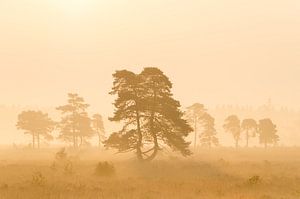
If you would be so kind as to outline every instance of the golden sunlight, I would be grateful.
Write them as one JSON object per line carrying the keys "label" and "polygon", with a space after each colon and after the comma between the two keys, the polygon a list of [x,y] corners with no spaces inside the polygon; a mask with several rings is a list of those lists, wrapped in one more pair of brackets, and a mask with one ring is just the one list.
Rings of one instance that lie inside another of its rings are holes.
{"label": "golden sunlight", "polygon": [[59,8],[65,15],[73,17],[81,16],[81,15],[89,12],[93,6],[97,1],[93,0],[51,0],[50,3]]}

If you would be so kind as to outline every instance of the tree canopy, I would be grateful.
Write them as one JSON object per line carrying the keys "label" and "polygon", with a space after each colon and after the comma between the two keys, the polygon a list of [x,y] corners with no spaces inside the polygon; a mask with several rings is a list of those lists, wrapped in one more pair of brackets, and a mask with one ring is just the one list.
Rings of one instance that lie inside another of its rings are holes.
{"label": "tree canopy", "polygon": [[77,94],[68,93],[68,103],[65,105],[57,107],[57,110],[61,111],[62,115],[62,119],[58,125],[60,132],[59,138],[65,140],[63,141],[72,142],[74,146],[72,147],[77,148],[81,145],[87,142],[86,138],[91,137],[93,134],[93,130],[91,126],[91,119],[89,118],[86,110],[89,106],[89,105],[85,103],[84,99]]}
{"label": "tree canopy", "polygon": [[271,119],[267,118],[265,119],[260,120],[258,125],[259,139],[261,144],[264,144],[265,148],[267,148],[267,145],[270,144],[276,144],[279,140],[279,136],[275,133],[277,133],[276,125],[274,124],[273,123]]}
{"label": "tree canopy", "polygon": [[36,142],[37,139],[37,147],[40,148],[40,137],[42,137],[47,140],[51,140],[53,138],[51,134],[55,127],[55,122],[49,117],[47,113],[44,113],[40,111],[24,111],[18,115],[18,120],[16,125],[18,129],[21,129],[25,131],[24,133],[27,134],[31,134],[32,136],[32,147],[35,148]]}
{"label": "tree canopy", "polygon": [[246,147],[248,147],[249,143],[249,138],[251,137],[255,137],[256,133],[257,133],[258,127],[257,122],[253,119],[244,119],[242,122],[241,127],[242,131],[244,131],[246,135]]}
{"label": "tree canopy", "polygon": [[203,122],[202,127],[203,125],[203,131],[200,135],[200,141],[202,145],[210,148],[214,145],[214,146],[218,146],[219,145],[219,141],[217,137],[216,136],[217,132],[215,128],[215,120],[210,114],[206,113],[205,112],[202,116],[202,120]]}
{"label": "tree canopy", "polygon": [[206,109],[205,109],[203,104],[197,103],[196,103],[191,106],[188,107],[186,112],[185,115],[186,116],[189,123],[193,125],[194,135],[194,148],[196,148],[197,144],[198,130],[198,126],[203,124],[203,115],[206,113]]}
{"label": "tree canopy", "polygon": [[190,155],[189,144],[185,139],[192,130],[187,121],[183,119],[183,113],[180,109],[180,105],[179,101],[175,100],[171,91],[172,85],[169,79],[162,71],[157,68],[148,67],[144,69],[139,75],[127,70],[118,71],[113,75],[114,82],[111,94],[118,96],[114,103],[115,109],[114,116],[109,120],[114,121],[122,121],[124,124],[122,130],[111,135],[105,143],[106,146],[116,148],[121,152],[135,151],[139,160],[150,160],[154,159],[160,149],[166,145],[185,156]]}
{"label": "tree canopy", "polygon": [[229,115],[225,120],[225,125],[224,123],[223,127],[227,133],[228,132],[231,133],[235,141],[235,145],[237,149],[238,145],[238,143],[240,139],[241,131],[240,119],[235,115]]}
{"label": "tree canopy", "polygon": [[93,130],[98,136],[98,146],[100,147],[102,142],[105,140],[105,129],[102,116],[99,114],[94,114],[92,118],[92,126]]}

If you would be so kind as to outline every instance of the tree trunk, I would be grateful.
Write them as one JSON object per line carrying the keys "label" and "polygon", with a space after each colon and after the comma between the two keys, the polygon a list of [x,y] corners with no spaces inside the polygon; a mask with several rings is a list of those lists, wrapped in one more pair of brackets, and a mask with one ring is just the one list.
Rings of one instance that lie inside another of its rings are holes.
{"label": "tree trunk", "polygon": [[75,148],[78,148],[79,147],[78,136],[77,134],[75,137]]}
{"label": "tree trunk", "polygon": [[99,132],[98,133],[98,147],[101,148],[101,142],[102,144],[101,140],[101,136]]}
{"label": "tree trunk", "polygon": [[75,135],[73,135],[73,147],[76,148],[76,144]]}
{"label": "tree trunk", "polygon": [[248,149],[249,141],[249,132],[247,128],[246,133],[246,146]]}
{"label": "tree trunk", "polygon": [[156,156],[159,148],[158,140],[157,139],[157,135],[154,129],[155,110],[155,104],[157,99],[157,95],[155,90],[154,93],[153,106],[152,108],[150,120],[150,130],[153,138],[154,146],[154,150],[151,156],[146,159],[149,161],[153,160]]}
{"label": "tree trunk", "polygon": [[[159,148],[159,146],[157,136],[155,131],[154,130],[155,109],[156,95],[156,93],[154,93],[154,98],[153,105],[150,118],[150,132],[153,138],[154,147],[148,151],[142,152],[141,148],[142,144],[142,136],[141,132],[140,135],[141,139],[139,140],[140,142],[140,146],[138,152],[138,157],[139,161],[144,162],[148,162],[153,160],[156,156],[158,152]],[[139,117],[137,118],[138,124],[138,128],[140,133],[140,124]],[[151,155],[147,155],[147,153],[151,152],[152,150],[152,154]],[[139,116],[140,115],[138,113],[137,116]],[[148,157],[143,157],[143,156],[147,156]]]}
{"label": "tree trunk", "polygon": [[141,131],[140,118],[139,112],[140,111],[136,110],[136,114],[137,128],[138,139],[136,148],[137,152],[137,157],[139,160],[143,160],[143,155],[141,150],[142,144],[142,135]]}
{"label": "tree trunk", "polygon": [[37,137],[38,149],[40,148],[40,137],[39,133],[37,133]]}
{"label": "tree trunk", "polygon": [[76,113],[74,110],[72,114],[73,118],[72,129],[73,143],[73,148],[76,149],[77,147],[77,139],[75,127],[75,117]]}
{"label": "tree trunk", "polygon": [[196,150],[197,144],[197,121],[195,117],[194,122],[194,150]]}
{"label": "tree trunk", "polygon": [[73,124],[72,129],[73,143],[73,147],[75,150],[77,143],[76,145],[76,141],[75,128]]}
{"label": "tree trunk", "polygon": [[35,146],[35,135],[36,134],[32,133],[32,147],[34,150]]}
{"label": "tree trunk", "polygon": [[80,146],[82,146],[83,142],[83,136],[80,136]]}

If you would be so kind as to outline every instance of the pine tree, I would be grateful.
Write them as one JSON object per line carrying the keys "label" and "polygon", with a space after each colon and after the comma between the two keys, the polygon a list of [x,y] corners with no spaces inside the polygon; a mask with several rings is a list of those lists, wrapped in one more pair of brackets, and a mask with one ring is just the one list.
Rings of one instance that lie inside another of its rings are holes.
{"label": "pine tree", "polygon": [[98,136],[98,146],[100,147],[102,142],[105,140],[105,130],[103,120],[101,115],[99,114],[94,114],[92,120],[92,125],[93,129],[96,133]]}
{"label": "pine tree", "polygon": [[211,148],[214,144],[214,146],[218,146],[219,145],[219,141],[217,137],[216,136],[217,133],[215,127],[215,120],[210,114],[206,113],[205,112],[202,116],[202,124],[203,130],[201,134],[200,135],[200,142],[202,145],[203,146]]}
{"label": "pine tree", "polygon": [[194,133],[194,149],[196,149],[197,145],[198,130],[199,125],[202,125],[203,121],[202,122],[204,113],[205,115],[206,110],[204,107],[204,105],[199,103],[196,103],[189,107],[188,107],[186,112],[185,115],[188,119],[189,123],[191,123],[192,124],[194,128],[193,127]]}
{"label": "pine tree", "polygon": [[229,115],[225,120],[225,125],[224,123],[223,127],[227,132],[231,133],[235,141],[235,147],[238,148],[238,143],[240,139],[241,129],[240,121],[238,117],[235,115]]}
{"label": "pine tree", "polygon": [[[59,138],[63,139],[63,140],[68,142],[72,142],[74,148],[78,148],[79,145],[82,145],[85,140],[86,137],[91,137],[93,132],[91,126],[91,122],[86,111],[89,105],[85,103],[84,99],[76,94],[69,93],[68,96],[68,102],[67,104],[63,106],[57,107],[57,111],[58,110],[62,112],[62,117],[61,121],[58,126],[59,130],[60,128],[60,133]],[[80,142],[79,144],[79,140],[80,138]]]}
{"label": "pine tree", "polygon": [[265,148],[267,148],[267,145],[270,144],[277,144],[278,140],[279,142],[279,136],[275,133],[277,133],[276,125],[274,124],[273,123],[271,119],[267,118],[259,121],[258,127],[259,139],[261,144],[264,144]]}
{"label": "pine tree", "polygon": [[243,132],[244,131],[246,135],[246,147],[248,147],[249,143],[249,137],[255,137],[255,134],[256,136],[258,126],[256,121],[253,119],[244,119],[242,122],[241,128]]}
{"label": "pine tree", "polygon": [[25,134],[31,134],[32,136],[32,147],[35,148],[36,141],[37,139],[37,147],[40,148],[40,137],[42,137],[47,140],[51,140],[53,138],[51,134],[55,127],[55,122],[50,118],[49,118],[48,114],[44,113],[40,111],[24,111],[18,115],[18,121],[16,125],[18,129],[20,129],[25,130]]}
{"label": "pine tree", "polygon": [[139,160],[151,160],[155,158],[162,145],[164,144],[179,152],[185,156],[190,155],[190,151],[188,147],[190,143],[187,142],[183,139],[193,130],[183,118],[183,112],[180,111],[180,103],[174,99],[171,92],[172,84],[165,74],[157,68],[145,68],[139,75],[126,70],[118,71],[113,75],[114,79],[114,85],[111,94],[118,95],[114,104],[116,109],[114,115],[110,120],[115,121],[123,121],[124,125],[121,131],[113,133],[105,143],[106,146],[116,148],[121,152],[135,151]]}

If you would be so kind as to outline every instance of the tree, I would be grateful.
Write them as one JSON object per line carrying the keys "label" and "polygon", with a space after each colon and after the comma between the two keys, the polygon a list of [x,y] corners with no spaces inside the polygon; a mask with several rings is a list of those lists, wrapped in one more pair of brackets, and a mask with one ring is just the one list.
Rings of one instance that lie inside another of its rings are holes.
{"label": "tree", "polygon": [[171,92],[172,84],[166,75],[162,71],[157,68],[145,68],[139,75],[126,70],[118,71],[113,75],[114,79],[114,85],[111,94],[118,95],[114,104],[116,109],[114,115],[110,120],[113,121],[123,121],[124,125],[122,130],[111,135],[105,142],[105,147],[112,147],[117,149],[121,152],[136,151],[137,158],[142,161],[149,161],[155,158],[162,145],[164,144],[186,156],[192,154],[188,148],[190,143],[186,142],[184,138],[193,130],[183,118],[183,112],[180,111],[180,103],[174,99]]}
{"label": "tree", "polygon": [[246,135],[246,147],[248,147],[249,143],[249,138],[250,136],[255,137],[255,134],[256,136],[258,126],[256,121],[253,119],[244,119],[242,122],[241,128],[243,132],[244,131]]}
{"label": "tree", "polygon": [[88,115],[78,115],[76,118],[76,122],[78,131],[79,139],[80,137],[80,142],[79,146],[82,146],[90,143],[88,141],[87,139],[93,136],[95,132],[94,131],[92,127],[92,121],[89,117]]}
{"label": "tree", "polygon": [[203,131],[200,135],[200,141],[203,147],[204,146],[211,148],[212,145],[218,146],[219,145],[219,141],[217,137],[216,136],[217,133],[215,127],[215,120],[210,114],[206,113],[204,113],[201,120],[203,121],[202,128],[203,126]]}
{"label": "tree", "polygon": [[25,130],[25,134],[31,134],[32,136],[32,147],[35,148],[36,141],[37,139],[37,147],[40,148],[40,137],[42,137],[47,140],[51,140],[53,138],[51,134],[55,127],[55,123],[47,114],[40,111],[24,111],[18,115],[18,121],[16,125],[18,129],[20,129]]}
{"label": "tree", "polygon": [[121,152],[126,152],[135,150],[138,157],[141,159],[142,155],[141,146],[142,148],[142,133],[141,126],[142,102],[143,90],[141,82],[140,77],[134,73],[126,70],[118,71],[113,75],[114,81],[112,90],[109,94],[117,95],[117,99],[115,100],[114,105],[116,109],[113,117],[109,118],[112,121],[118,122],[123,121],[124,123],[123,129],[118,132],[113,133],[105,142],[105,146],[108,147],[117,148]]}
{"label": "tree", "polygon": [[266,118],[259,121],[258,127],[259,139],[261,144],[264,144],[265,148],[267,148],[267,145],[270,144],[276,144],[279,140],[279,136],[275,133],[277,133],[276,125],[274,124],[273,123],[271,119]]}
{"label": "tree", "polygon": [[223,127],[227,133],[228,132],[232,134],[235,141],[235,145],[237,149],[238,147],[238,143],[240,138],[241,130],[240,122],[239,118],[235,115],[229,115],[225,120],[225,125],[224,123]]}
{"label": "tree", "polygon": [[187,110],[185,114],[188,119],[189,123],[191,123],[193,125],[194,129],[194,148],[195,150],[197,145],[198,129],[198,125],[202,123],[203,117],[203,115],[206,111],[203,104],[196,103],[191,106],[187,108]]}
{"label": "tree", "polygon": [[92,126],[94,131],[95,131],[98,136],[98,144],[100,148],[101,144],[105,139],[105,130],[103,120],[101,115],[99,114],[94,114],[92,120]]}
{"label": "tree", "polygon": [[57,111],[58,110],[62,112],[62,117],[61,121],[58,126],[60,130],[60,133],[59,138],[63,139],[65,141],[72,142],[74,148],[78,148],[79,144],[79,138],[80,140],[80,145],[82,145],[85,140],[86,137],[88,137],[92,136],[93,132],[91,126],[91,121],[86,111],[89,105],[85,103],[84,99],[76,94],[69,93],[68,96],[68,102],[67,104],[63,106],[57,107]]}

